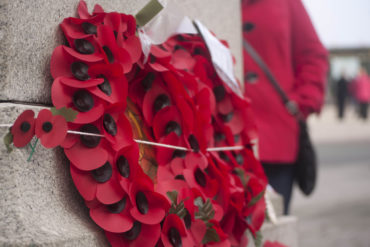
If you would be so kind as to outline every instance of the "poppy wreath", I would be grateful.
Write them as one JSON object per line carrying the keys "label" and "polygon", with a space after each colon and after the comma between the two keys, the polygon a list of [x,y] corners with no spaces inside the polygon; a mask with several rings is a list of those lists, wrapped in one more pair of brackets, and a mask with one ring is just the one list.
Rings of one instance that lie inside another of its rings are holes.
{"label": "poppy wreath", "polygon": [[[51,92],[53,105],[57,108],[71,108],[78,113],[73,121],[66,123],[68,130],[90,133],[94,135],[78,135],[68,132],[60,142],[49,140],[48,146],[60,145],[69,159],[71,176],[77,189],[85,201],[93,221],[104,230],[107,238],[112,246],[245,246],[248,241],[245,232],[248,228],[255,237],[265,218],[265,206],[263,196],[267,181],[260,164],[252,152],[251,138],[255,130],[248,100],[241,98],[233,92],[217,74],[212,64],[210,55],[202,38],[198,35],[183,34],[174,36],[161,45],[152,46],[146,63],[143,55],[140,40],[137,36],[136,20],[133,16],[114,12],[106,13],[100,5],[95,5],[93,12],[89,13],[85,2],[81,1],[78,6],[78,18],[68,17],[60,25],[66,39],[66,44],[56,47],[51,58],[51,73],[54,79]],[[29,112],[25,115],[37,136],[45,135]],[[134,140],[143,140],[151,143],[166,144],[187,149],[171,149],[140,144]],[[244,146],[243,150],[219,151],[208,151],[208,147],[222,147],[227,146]],[[34,132],[25,134],[20,127],[25,142],[29,141]],[[53,118],[49,114],[40,115],[40,120]]]}

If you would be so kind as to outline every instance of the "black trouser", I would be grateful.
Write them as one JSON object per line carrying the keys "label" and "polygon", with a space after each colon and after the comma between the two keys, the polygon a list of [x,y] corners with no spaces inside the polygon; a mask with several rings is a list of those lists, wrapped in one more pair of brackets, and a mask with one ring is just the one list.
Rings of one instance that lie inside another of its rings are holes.
{"label": "black trouser", "polygon": [[289,214],[289,208],[294,180],[295,166],[291,164],[280,164],[282,163],[275,164],[262,162],[265,172],[268,178],[269,184],[273,187],[275,191],[282,195],[284,200],[284,213],[285,215]]}
{"label": "black trouser", "polygon": [[364,102],[360,102],[359,105],[359,109],[360,117],[364,119],[367,119],[368,113],[368,104],[370,103]]}

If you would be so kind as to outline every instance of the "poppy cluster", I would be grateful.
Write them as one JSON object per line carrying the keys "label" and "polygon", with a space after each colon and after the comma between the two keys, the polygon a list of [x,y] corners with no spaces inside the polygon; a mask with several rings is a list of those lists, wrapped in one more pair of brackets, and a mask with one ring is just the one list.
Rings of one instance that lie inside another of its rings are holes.
{"label": "poppy cluster", "polygon": [[51,111],[47,109],[42,109],[38,114],[37,118],[35,120],[35,113],[31,110],[26,110],[18,116],[12,127],[10,131],[13,137],[13,143],[15,147],[20,148],[26,146],[32,139],[35,136],[40,139],[43,146],[47,148],[53,148],[60,145],[64,140],[67,134],[67,123],[64,117],[60,115],[53,115]]}
{"label": "poppy cluster", "polygon": [[[75,135],[68,133],[61,144],[70,163],[71,175],[77,189],[83,198],[95,223],[103,229],[111,246],[244,246],[248,241],[245,234],[246,228],[255,234],[262,225],[265,210],[263,196],[267,181],[260,164],[255,158],[251,148],[251,140],[254,136],[255,128],[247,99],[240,98],[220,79],[212,65],[210,55],[200,35],[177,35],[160,45],[152,46],[146,63],[142,53],[141,44],[136,34],[136,22],[133,16],[114,12],[106,13],[99,4],[94,6],[93,14],[89,13],[85,2],[81,1],[78,7],[79,18],[67,18],[60,24],[68,44],[56,47],[51,58],[51,72],[54,79],[52,87],[52,101],[55,107],[68,107],[78,112],[76,119],[68,124],[68,129],[99,135]],[[143,139],[157,143],[185,147],[187,151],[141,145],[137,144],[134,139]],[[208,152],[207,147],[238,146],[246,147],[239,151]],[[23,118],[28,121],[31,129],[33,116],[28,115]],[[45,135],[36,125],[36,134]],[[16,123],[19,129],[22,123]]]}

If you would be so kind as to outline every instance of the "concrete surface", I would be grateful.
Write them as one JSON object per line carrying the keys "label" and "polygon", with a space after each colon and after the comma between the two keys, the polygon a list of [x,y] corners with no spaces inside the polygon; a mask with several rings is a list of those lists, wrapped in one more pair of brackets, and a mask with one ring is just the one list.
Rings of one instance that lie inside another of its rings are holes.
{"label": "concrete surface", "polygon": [[311,117],[310,124],[313,140],[316,145],[320,164],[319,169],[319,177],[316,190],[311,197],[306,198],[296,189],[294,193],[292,207],[292,214],[299,217],[298,230],[299,231],[299,247],[370,247],[370,118],[366,121],[358,119],[351,106],[346,117],[342,122],[337,120],[334,106],[327,106],[319,117]]}

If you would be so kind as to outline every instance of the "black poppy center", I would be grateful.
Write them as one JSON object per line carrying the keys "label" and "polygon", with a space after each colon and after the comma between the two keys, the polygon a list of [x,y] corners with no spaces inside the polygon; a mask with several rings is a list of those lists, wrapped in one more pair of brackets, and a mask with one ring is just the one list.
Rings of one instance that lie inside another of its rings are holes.
{"label": "black poppy center", "polygon": [[117,133],[117,126],[115,121],[113,117],[109,114],[105,114],[103,118],[103,124],[104,128],[110,135],[115,136]]}
{"label": "black poppy center", "polygon": [[120,173],[123,177],[128,178],[130,174],[130,168],[128,160],[123,156],[122,155],[117,159],[116,164],[117,168]]}
{"label": "black poppy center", "polygon": [[72,101],[76,109],[80,111],[81,112],[86,112],[92,109],[94,105],[94,100],[91,94],[87,91],[82,89],[75,92],[73,95]]}
{"label": "black poppy center", "polygon": [[196,182],[202,187],[205,187],[206,185],[206,177],[204,173],[202,172],[200,168],[197,168],[194,175],[195,177]]}
{"label": "black poppy center", "polygon": [[86,22],[85,22],[81,24],[81,26],[85,34],[97,34],[97,27],[93,24]]}
{"label": "black poppy center", "polygon": [[188,138],[189,143],[191,147],[194,151],[194,152],[198,152],[200,148],[199,149],[199,144],[196,138],[192,133]]}
{"label": "black poppy center", "polygon": [[189,211],[185,208],[186,213],[183,219],[184,219],[184,222],[187,229],[190,229],[191,225],[191,216]]}
{"label": "black poppy center", "polygon": [[220,116],[223,122],[227,122],[226,123],[231,121],[231,120],[233,116],[233,112],[230,112],[230,113],[223,115],[225,114],[220,114]]}
{"label": "black poppy center", "polygon": [[24,133],[28,132],[30,130],[31,126],[31,124],[29,122],[25,121],[23,122],[22,122],[20,126],[20,130]]}
{"label": "black poppy center", "polygon": [[178,158],[176,157],[183,158],[186,156],[186,151],[182,150],[175,150],[173,153],[172,159],[173,158]]}
{"label": "black poppy center", "polygon": [[133,224],[133,227],[128,231],[123,233],[124,238],[128,240],[132,240],[131,241],[136,239],[139,235],[141,231],[141,223],[137,221],[136,220]]}
{"label": "black poppy center", "polygon": [[75,49],[80,53],[83,54],[93,54],[95,52],[95,48],[92,43],[84,39],[78,39],[74,40]]}
{"label": "black poppy center", "polygon": [[226,162],[229,162],[230,160],[229,156],[225,153],[221,151],[220,153],[219,151],[219,157]]}
{"label": "black poppy center", "polygon": [[99,75],[99,76],[96,77],[98,78],[102,78],[104,79],[103,83],[99,84],[98,87],[102,92],[109,96],[111,95],[112,91],[112,89],[108,79],[103,75]]}
{"label": "black poppy center", "polygon": [[158,96],[157,97],[154,102],[154,111],[155,113],[164,108],[170,105],[170,101],[169,97],[165,94],[161,94]]}
{"label": "black poppy center", "polygon": [[125,208],[126,204],[126,197],[123,198],[123,199],[116,203],[108,205],[107,206],[108,211],[114,214],[118,214],[122,212]]}
{"label": "black poppy center", "polygon": [[[99,145],[101,139],[102,138],[98,136],[82,135],[80,137],[81,142],[84,146],[89,148],[93,148]],[[80,129],[81,132],[84,132],[94,134],[100,134],[100,132],[98,128],[95,125],[91,124],[85,124],[87,125],[83,125]]]}
{"label": "black poppy center", "polygon": [[234,141],[235,143],[239,142],[240,138],[240,135],[234,135]]}
{"label": "black poppy center", "polygon": [[181,174],[177,175],[175,177],[176,180],[185,180],[184,176]]}
{"label": "black poppy center", "polygon": [[141,214],[147,214],[149,209],[148,201],[145,195],[142,191],[139,191],[136,195],[136,203],[138,210]]}
{"label": "black poppy center", "polygon": [[220,85],[215,87],[214,86],[213,91],[217,102],[219,102],[223,100],[226,94],[226,93],[225,89],[223,85]]}
{"label": "black poppy center", "polygon": [[71,69],[72,73],[76,79],[83,81],[87,80],[89,79],[88,70],[88,65],[82,62],[73,62],[71,65]]}
{"label": "black poppy center", "polygon": [[168,232],[168,237],[169,241],[172,245],[174,247],[180,247],[182,246],[182,242],[180,233],[179,232],[175,227],[171,227]]}
{"label": "black poppy center", "polygon": [[152,64],[156,62],[156,57],[152,55],[150,55],[150,63],[152,63]]}
{"label": "black poppy center", "polygon": [[177,122],[173,121],[169,121],[166,126],[165,129],[165,133],[166,135],[172,132],[176,132],[174,133],[178,136],[180,136],[182,132],[180,125]]}
{"label": "black poppy center", "polygon": [[112,52],[108,46],[103,46],[103,49],[106,54],[107,58],[109,62],[109,63],[113,63],[114,61],[114,57]]}
{"label": "black poppy center", "polygon": [[109,162],[106,162],[103,166],[91,171],[92,177],[99,183],[104,183],[108,181],[111,178],[112,174],[112,168]]}
{"label": "black poppy center", "polygon": [[239,153],[240,154],[236,154],[235,157],[236,162],[240,165],[242,165],[244,163],[244,159],[243,155]]}
{"label": "black poppy center", "polygon": [[224,134],[220,132],[216,132],[214,135],[214,138],[216,142],[220,142],[224,140],[226,139],[224,138],[226,138]]}
{"label": "black poppy center", "polygon": [[155,73],[151,72],[149,72],[141,82],[141,84],[145,91],[151,90],[150,89],[152,86],[152,84],[155,78]]}
{"label": "black poppy center", "polygon": [[47,133],[51,131],[53,127],[53,126],[51,122],[47,121],[48,122],[44,122],[42,126],[43,131]]}

